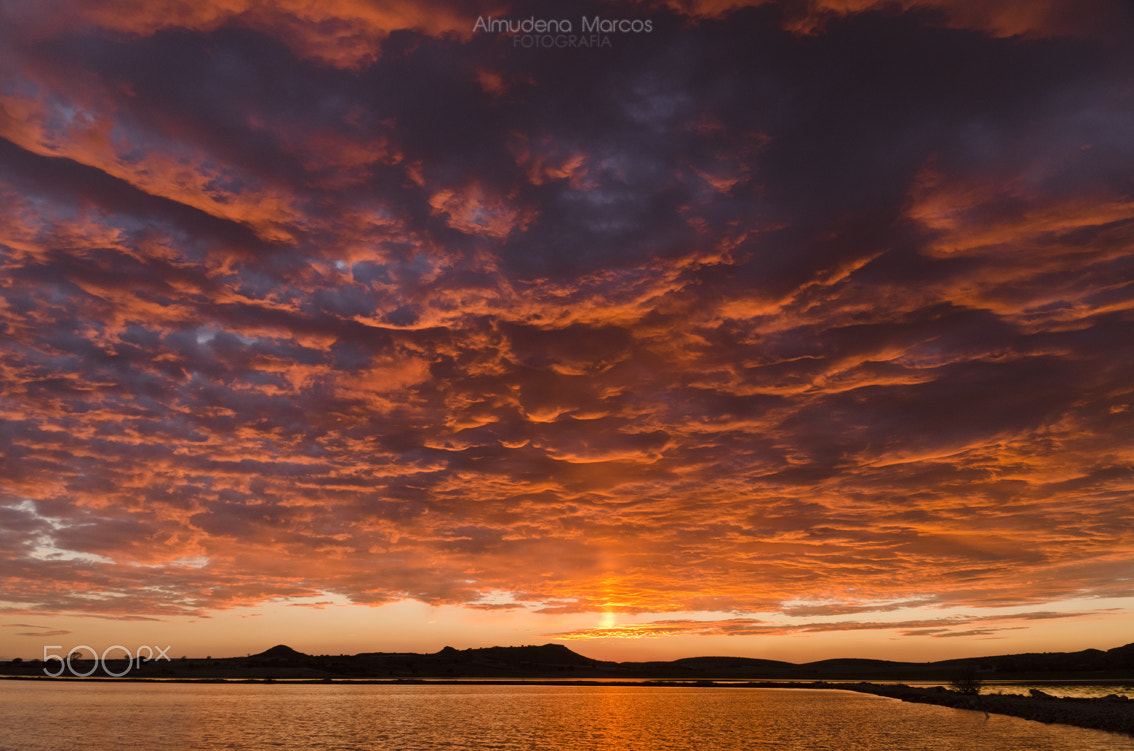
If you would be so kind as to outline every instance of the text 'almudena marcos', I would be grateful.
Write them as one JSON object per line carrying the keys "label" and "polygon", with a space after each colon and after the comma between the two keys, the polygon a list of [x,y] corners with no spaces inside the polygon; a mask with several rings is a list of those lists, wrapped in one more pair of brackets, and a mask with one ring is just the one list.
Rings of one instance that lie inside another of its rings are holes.
{"label": "text 'almudena marcos'", "polygon": [[[532,17],[519,20],[478,16],[472,31],[520,34],[573,34],[575,28],[570,19],[539,19]],[[606,19],[598,16],[588,17],[580,17],[580,26],[579,31],[585,34],[636,33],[650,33],[653,29],[653,22],[649,19]]]}

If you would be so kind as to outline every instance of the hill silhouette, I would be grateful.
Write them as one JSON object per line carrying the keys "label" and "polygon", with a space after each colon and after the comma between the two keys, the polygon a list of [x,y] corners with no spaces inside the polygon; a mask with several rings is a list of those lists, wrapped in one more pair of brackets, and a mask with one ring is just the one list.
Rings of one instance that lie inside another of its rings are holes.
{"label": "hill silhouette", "polygon": [[253,660],[296,660],[309,658],[310,656],[297,651],[286,645],[281,644],[273,647],[260,653],[247,658]]}
{"label": "hill silhouette", "polygon": [[[984,680],[1134,680],[1134,643],[1104,651],[1095,649],[1066,653],[1035,653],[1000,655],[917,663],[852,658],[823,660],[800,664],[774,660],[718,656],[691,657],[671,661],[619,662],[590,659],[560,644],[458,649],[448,646],[433,654],[370,652],[353,655],[308,655],[282,643],[246,658],[153,660],[128,671],[128,678],[251,679],[442,679],[451,678],[524,679],[767,680],[948,680],[964,672],[976,674]],[[14,676],[43,676],[44,662],[37,660],[0,663],[0,674]]]}

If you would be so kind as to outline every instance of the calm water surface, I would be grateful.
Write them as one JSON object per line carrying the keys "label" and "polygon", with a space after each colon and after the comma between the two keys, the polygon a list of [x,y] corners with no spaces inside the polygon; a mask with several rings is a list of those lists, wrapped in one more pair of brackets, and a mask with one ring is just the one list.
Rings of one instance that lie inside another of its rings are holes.
{"label": "calm water surface", "polygon": [[824,690],[625,687],[408,685],[114,684],[0,681],[0,748],[20,751],[142,749],[398,749],[501,749],[612,749],[634,751],[750,749],[859,751],[902,751],[955,749],[959,751],[1052,750],[1083,751],[1134,750],[1134,739],[1114,734],[941,707],[913,704],[862,694]]}

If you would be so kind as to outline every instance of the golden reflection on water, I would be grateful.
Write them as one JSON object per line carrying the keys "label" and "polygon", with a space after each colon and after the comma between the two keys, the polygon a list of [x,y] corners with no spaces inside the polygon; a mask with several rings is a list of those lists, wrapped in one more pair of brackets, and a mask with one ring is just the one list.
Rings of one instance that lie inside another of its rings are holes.
{"label": "golden reflection on water", "polygon": [[861,751],[1003,751],[1091,751],[1134,750],[1134,738],[936,706],[911,704],[869,695],[829,690],[717,688],[455,685],[118,684],[0,681],[0,725],[8,734],[0,737],[0,748],[27,751],[109,751],[123,748],[168,749],[380,749],[384,750],[491,749],[509,751],[548,749],[640,751],[747,749]]}

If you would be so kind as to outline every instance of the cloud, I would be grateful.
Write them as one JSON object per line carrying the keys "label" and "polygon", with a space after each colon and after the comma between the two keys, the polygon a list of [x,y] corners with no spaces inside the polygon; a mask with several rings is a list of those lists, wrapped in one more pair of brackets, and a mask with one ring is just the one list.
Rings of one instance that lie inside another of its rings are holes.
{"label": "cloud", "polygon": [[[882,13],[900,11],[920,14],[927,22],[953,28],[975,30],[997,37],[1110,36],[1116,26],[1128,28],[1132,20],[1128,10],[1119,3],[1103,0],[1073,4],[1050,0],[1012,0],[991,5],[974,0],[903,0],[896,2],[885,0],[818,0],[805,3],[781,3],[784,27],[798,34],[818,34],[846,17],[866,13]],[[769,0],[752,2],[745,0],[671,0],[668,4],[695,18],[721,17],[753,5],[776,5]]]}
{"label": "cloud", "polygon": [[[1007,630],[1019,630],[1025,626],[993,625],[1021,621],[1080,617],[1086,613],[1041,612],[1008,615],[978,616],[953,616],[912,621],[856,621],[852,620],[790,624],[777,623],[747,618],[736,618],[712,621],[692,620],[663,620],[609,627],[581,629],[546,635],[553,638],[576,640],[617,637],[633,639],[685,635],[710,636],[730,636],[777,635],[853,631],[898,630],[904,637],[925,636],[936,638],[988,636]],[[991,625],[961,630],[956,629],[976,623]]]}
{"label": "cloud", "polygon": [[[595,5],[594,13],[652,17],[653,33],[619,37],[610,50],[515,50],[507,36],[472,34],[472,19],[504,9],[466,4],[391,7],[206,4],[160,9],[111,3],[58,6],[5,5],[11,44],[0,55],[0,331],[1,578],[14,612],[149,617],[195,614],[283,597],[340,597],[372,606],[399,600],[560,613],[778,612],[805,618],[863,613],[861,603],[1036,606],[1084,596],[1128,596],[1131,538],[1132,278],[1128,52],[1100,31],[1101,17],[1051,4],[992,13],[964,3],[793,7]],[[657,620],[658,631],[779,633],[780,626],[739,619],[710,626]],[[957,634],[954,623],[862,626]],[[544,12],[520,3],[509,14]]]}
{"label": "cloud", "polygon": [[[213,1],[155,8],[135,0],[114,0],[93,5],[76,2],[56,3],[49,7],[28,3],[16,3],[7,10],[8,21],[16,26],[27,38],[34,39],[92,29],[107,32],[147,37],[172,29],[185,29],[197,33],[208,33],[233,27],[266,32],[288,44],[296,53],[318,64],[353,68],[372,61],[380,55],[383,43],[396,31],[468,37],[478,14],[475,8],[459,3],[432,2],[424,4],[398,0],[377,6],[352,0],[338,0],[315,7],[293,0],[264,3]],[[482,9],[488,13],[498,10],[496,6],[488,5]]]}
{"label": "cloud", "polygon": [[[3,624],[2,623],[3,627],[16,628],[25,628],[41,630],[46,630],[50,628],[47,626],[41,626],[30,624],[17,623],[15,624]],[[68,631],[63,633],[69,633]]]}

